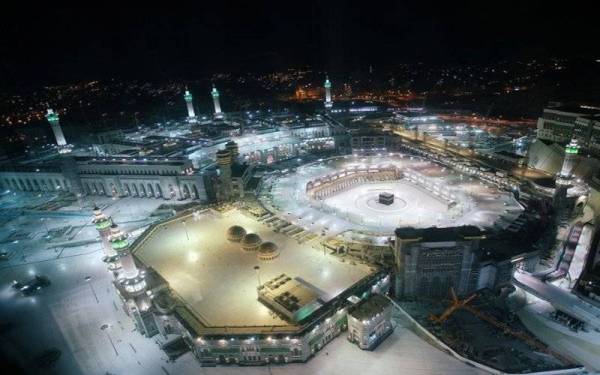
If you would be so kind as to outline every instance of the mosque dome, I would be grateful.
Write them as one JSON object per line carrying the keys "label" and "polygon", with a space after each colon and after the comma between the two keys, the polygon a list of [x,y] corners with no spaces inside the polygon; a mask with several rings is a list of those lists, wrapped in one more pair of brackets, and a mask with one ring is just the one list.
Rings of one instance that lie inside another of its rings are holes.
{"label": "mosque dome", "polygon": [[249,233],[244,236],[241,242],[241,243],[243,250],[248,251],[254,251],[258,248],[262,241],[260,237],[257,234],[253,233]]}
{"label": "mosque dome", "polygon": [[257,255],[258,259],[263,260],[271,260],[275,258],[279,255],[279,251],[278,247],[275,243],[271,242],[264,242],[259,246]]}
{"label": "mosque dome", "polygon": [[243,239],[246,234],[246,230],[242,227],[237,225],[235,225],[228,228],[227,233],[227,240],[235,242],[239,242]]}

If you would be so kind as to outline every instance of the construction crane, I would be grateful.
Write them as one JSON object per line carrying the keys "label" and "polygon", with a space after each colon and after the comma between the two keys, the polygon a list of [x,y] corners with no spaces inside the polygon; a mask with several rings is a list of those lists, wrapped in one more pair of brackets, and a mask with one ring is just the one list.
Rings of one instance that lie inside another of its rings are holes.
{"label": "construction crane", "polygon": [[507,324],[495,318],[480,311],[468,304],[471,301],[478,295],[474,294],[463,300],[459,300],[455,293],[454,289],[451,286],[450,290],[450,294],[452,298],[450,306],[438,317],[432,314],[429,315],[430,320],[436,323],[441,324],[445,322],[456,310],[461,309],[468,311],[482,320],[503,331],[503,332],[521,340],[536,350],[549,354],[553,356],[568,365],[573,364],[572,360],[553,350],[548,347],[535,338],[523,331],[513,329]]}
{"label": "construction crane", "polygon": [[460,308],[464,308],[467,304],[477,296],[477,294],[474,294],[467,298],[461,301],[457,297],[453,288],[451,286],[450,293],[452,298],[451,305],[438,317],[437,317],[430,313],[430,320],[436,323],[440,324],[446,321],[456,310]]}

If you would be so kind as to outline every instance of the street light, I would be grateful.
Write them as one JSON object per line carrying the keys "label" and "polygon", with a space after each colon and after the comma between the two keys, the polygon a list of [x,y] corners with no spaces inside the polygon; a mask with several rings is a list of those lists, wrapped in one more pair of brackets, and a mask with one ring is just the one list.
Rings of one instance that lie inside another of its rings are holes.
{"label": "street light", "polygon": [[40,218],[40,220],[43,224],[45,228],[46,232],[46,236],[49,236],[49,232],[48,227],[46,223],[46,218]]}
{"label": "street light", "polygon": [[99,303],[99,300],[97,296],[93,287],[92,283],[90,282],[92,278],[91,276],[86,276],[84,279],[88,284],[89,285],[95,299],[96,299],[97,303]]}
{"label": "street light", "polygon": [[183,226],[185,231],[187,240],[189,241],[189,237],[186,225],[186,221],[184,220],[183,219],[182,224]]}
{"label": "street light", "polygon": [[260,274],[260,268],[257,264],[255,267],[254,265],[254,269],[256,272],[258,284],[259,287],[261,285]]}
{"label": "street light", "polygon": [[104,324],[100,326],[100,329],[105,332],[106,335],[110,342],[112,347],[115,352],[116,356],[119,356],[119,354],[109,333],[108,332],[108,328],[112,327],[108,324]]}

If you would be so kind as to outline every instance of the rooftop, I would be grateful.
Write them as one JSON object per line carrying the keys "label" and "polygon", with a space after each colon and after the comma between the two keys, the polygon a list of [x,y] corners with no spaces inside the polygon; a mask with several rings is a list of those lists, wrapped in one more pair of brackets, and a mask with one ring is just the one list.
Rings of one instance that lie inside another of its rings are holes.
{"label": "rooftop", "polygon": [[395,232],[396,236],[402,239],[419,239],[424,242],[456,241],[467,239],[470,237],[480,237],[484,236],[484,231],[473,225],[465,225],[467,226],[451,227],[446,227],[440,228],[436,227],[422,228],[405,227],[396,229]]}
{"label": "rooftop", "polygon": [[382,295],[378,294],[373,294],[368,298],[363,300],[359,303],[348,310],[348,314],[358,320],[362,320],[369,319],[375,315],[382,312],[390,305],[390,301]]}
{"label": "rooftop", "polygon": [[[269,227],[236,208],[224,213],[218,213],[210,210],[204,211],[194,219],[190,214],[153,226],[134,243],[134,255],[143,263],[155,269],[168,283],[171,288],[183,301],[183,307],[177,311],[193,327],[227,327],[228,332],[234,327],[266,327],[289,326],[289,322],[282,319],[258,301],[257,285],[282,274],[299,279],[320,292],[320,299],[326,302],[365,278],[375,274],[376,270],[367,265],[346,263],[307,244],[300,244],[294,239],[283,234],[273,232]],[[281,252],[278,258],[266,263],[257,261],[255,252],[243,252],[240,243],[227,241],[227,229],[234,225],[242,226],[249,233],[256,233],[265,241],[276,243]]]}
{"label": "rooftop", "polygon": [[563,105],[561,106],[553,107],[544,109],[544,112],[555,111],[568,113],[580,115],[591,115],[596,114],[600,112],[600,110],[593,108],[587,107],[583,107],[576,105]]}

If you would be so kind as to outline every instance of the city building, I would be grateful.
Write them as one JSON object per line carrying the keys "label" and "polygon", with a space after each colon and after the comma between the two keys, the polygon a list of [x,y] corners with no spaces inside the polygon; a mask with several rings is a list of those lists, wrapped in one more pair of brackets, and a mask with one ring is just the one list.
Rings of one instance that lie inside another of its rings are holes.
{"label": "city building", "polygon": [[[385,294],[389,289],[389,275],[371,265],[344,263],[326,259],[328,277],[323,277],[319,263],[324,256],[307,245],[296,242],[285,234],[275,232],[264,223],[237,209],[221,213],[208,209],[197,212],[188,210],[177,216],[153,224],[131,246],[119,230],[113,228],[113,244],[122,256],[123,267],[132,270],[131,265],[135,265],[144,281],[144,294],[137,290],[128,292],[124,280],[115,283],[128,311],[132,313],[141,333],[162,340],[183,340],[202,364],[260,365],[306,361],[333,339],[347,329],[347,312],[352,303],[367,297],[372,290]],[[212,272],[198,272],[204,263],[211,270],[219,269],[228,274],[227,278],[213,277]],[[193,252],[203,247],[202,264]],[[181,275],[189,279],[192,284],[176,282]],[[129,254],[133,254],[133,264],[127,261]],[[259,266],[255,266],[257,258],[261,261]],[[195,298],[201,292],[203,299]],[[167,251],[170,257],[161,256]]]}
{"label": "city building", "polygon": [[553,142],[567,143],[573,139],[576,139],[582,147],[596,149],[600,148],[600,108],[581,106],[557,106],[555,107],[545,108],[542,115],[538,120],[537,125],[537,138]]}
{"label": "city building", "polygon": [[435,227],[418,229],[408,227],[395,229],[395,239],[394,254],[397,268],[396,283],[396,295],[406,297],[426,296],[433,297],[445,297],[451,287],[461,296],[475,290],[477,285],[478,250],[480,241],[485,238],[484,232],[475,226],[464,226],[462,227],[440,228]]}
{"label": "city building", "polygon": [[393,327],[391,322],[392,308],[391,302],[385,297],[380,294],[374,294],[369,297],[361,301],[348,309],[348,340],[354,343],[360,348],[364,350],[373,350],[387,337],[392,333]]}
{"label": "city building", "polygon": [[366,129],[368,130],[351,131],[351,148],[353,154],[362,155],[374,155],[400,151],[401,146],[401,139],[398,137],[388,132]]}

